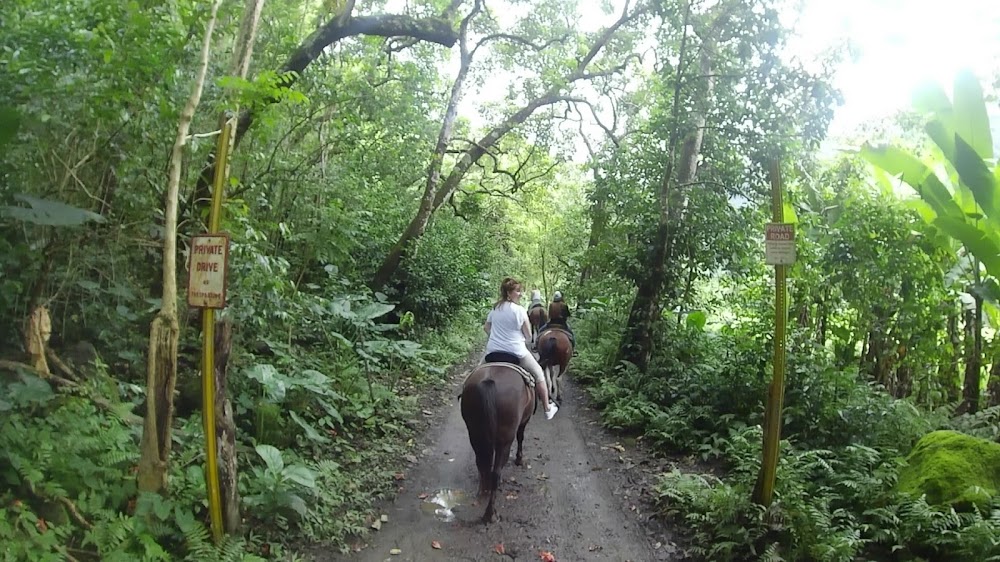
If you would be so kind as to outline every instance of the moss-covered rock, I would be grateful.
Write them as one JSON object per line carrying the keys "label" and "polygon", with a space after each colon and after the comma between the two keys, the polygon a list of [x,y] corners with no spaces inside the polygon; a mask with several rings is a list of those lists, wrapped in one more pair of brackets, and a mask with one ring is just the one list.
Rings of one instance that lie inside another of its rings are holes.
{"label": "moss-covered rock", "polygon": [[906,465],[901,469],[897,486],[899,491],[916,496],[924,494],[930,505],[950,505],[960,510],[970,509],[974,504],[984,506],[1000,491],[1000,444],[953,431],[934,431],[921,438],[908,456]]}

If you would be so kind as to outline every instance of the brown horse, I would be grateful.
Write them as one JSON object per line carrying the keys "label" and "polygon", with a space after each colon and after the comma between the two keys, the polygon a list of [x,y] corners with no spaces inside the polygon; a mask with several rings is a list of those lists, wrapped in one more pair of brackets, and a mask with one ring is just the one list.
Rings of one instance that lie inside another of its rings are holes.
{"label": "brown horse", "polygon": [[528,314],[532,337],[532,344],[535,345],[537,341],[537,337],[539,329],[548,322],[548,316],[544,306],[538,306],[529,309]]}
{"label": "brown horse", "polygon": [[558,326],[552,325],[538,336],[536,345],[539,355],[538,361],[543,370],[551,399],[558,403],[562,403],[561,388],[561,378],[567,368],[574,349],[568,333]]}
{"label": "brown horse", "polygon": [[517,439],[516,465],[522,465],[522,447],[525,427],[531,417],[535,403],[535,390],[527,385],[520,371],[511,365],[500,363],[486,363],[476,368],[465,380],[461,396],[461,412],[468,430],[470,442],[475,452],[477,467],[480,475],[479,490],[480,499],[488,493],[489,499],[482,521],[487,524],[492,520],[494,513],[494,498],[501,479],[500,472],[508,461],[513,440]]}

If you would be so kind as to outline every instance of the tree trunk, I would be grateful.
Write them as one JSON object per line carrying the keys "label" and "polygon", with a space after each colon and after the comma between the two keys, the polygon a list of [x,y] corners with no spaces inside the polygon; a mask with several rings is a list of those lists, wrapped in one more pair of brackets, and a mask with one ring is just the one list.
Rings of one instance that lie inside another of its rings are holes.
{"label": "tree trunk", "polygon": [[650,266],[647,270],[647,275],[640,280],[627,322],[623,339],[620,349],[620,360],[631,362],[641,370],[645,371],[652,352],[652,327],[659,314],[659,297],[664,275],[663,261],[666,254],[670,228],[664,224],[659,226],[654,240]]}
{"label": "tree trunk", "polygon": [[[679,135],[682,86],[682,71],[678,68],[676,79],[672,110],[674,122],[668,152],[668,159],[661,181],[659,196],[659,222],[646,267],[646,275],[638,282],[637,292],[630,311],[618,359],[633,363],[641,370],[645,370],[653,351],[652,329],[660,316],[660,301],[665,279],[665,261],[670,257],[672,250],[672,224],[682,221],[683,195],[679,193],[680,189],[686,189],[695,178],[707,120],[707,108],[695,112],[691,125],[693,130],[688,134],[682,146],[676,183],[673,178],[674,154]],[[710,55],[711,44],[704,44],[700,53],[700,71],[706,82],[705,91],[700,94],[703,100],[711,100],[714,89],[714,80]],[[682,39],[679,57],[683,63],[686,52],[687,34]]]}
{"label": "tree trunk", "polygon": [[246,79],[248,73],[258,26],[265,0],[247,0],[237,39],[234,50],[230,71],[230,75]]}
{"label": "tree trunk", "polygon": [[909,396],[912,392],[912,383],[913,369],[912,365],[906,361],[906,356],[914,343],[912,336],[906,344],[902,343],[897,346],[895,361],[898,366],[896,369],[895,376],[896,389],[893,395],[900,399]]}
{"label": "tree trunk", "polygon": [[477,1],[472,11],[462,20],[458,36],[460,48],[460,68],[452,85],[445,113],[433,153],[428,167],[424,190],[417,213],[376,273],[371,286],[375,290],[382,290],[395,276],[399,264],[412,241],[421,237],[424,232],[435,209],[434,199],[441,182],[443,162],[454,133],[454,128],[458,113],[458,106],[462,98],[464,85],[470,69],[474,50],[469,50],[468,39],[468,30],[473,18],[480,12],[481,4]]}
{"label": "tree trunk", "polygon": [[811,325],[810,318],[810,310],[813,304],[811,300],[804,299],[798,307],[798,311],[796,314],[798,328],[807,328]]}
{"label": "tree trunk", "polygon": [[973,294],[975,301],[974,309],[966,312],[966,360],[962,403],[959,409],[959,413],[968,413],[973,414],[977,412],[979,407],[981,378],[982,346],[982,298],[977,294]]}
{"label": "tree trunk", "polygon": [[541,248],[541,272],[543,292],[543,302],[548,300],[551,294],[549,291],[549,288],[546,277],[546,253],[544,243]]}
{"label": "tree trunk", "polygon": [[867,329],[864,333],[860,357],[858,360],[858,367],[859,373],[867,373],[866,365],[869,357],[869,349],[872,339],[872,333]]}
{"label": "tree trunk", "polygon": [[1000,348],[998,340],[1000,337],[995,337],[993,343],[993,348],[992,363],[990,368],[988,386],[987,385],[988,401],[987,407],[992,407],[1000,405]]}
{"label": "tree trunk", "polygon": [[173,398],[176,381],[177,353],[179,334],[177,307],[177,272],[176,257],[178,198],[183,160],[183,151],[190,125],[200,100],[209,62],[211,41],[221,0],[217,0],[213,3],[201,51],[199,65],[192,93],[180,115],[177,134],[172,150],[165,198],[164,227],[162,308],[151,324],[147,368],[146,416],[140,446],[140,458],[137,479],[140,492],[162,492],[167,486],[168,466],[171,447],[171,427],[173,415]]}
{"label": "tree trunk", "polygon": [[[580,286],[584,287],[591,276],[593,268],[592,262],[593,258],[590,255],[600,243],[607,225],[606,198],[601,195],[595,195],[595,199],[591,206],[590,211],[591,225],[586,254],[588,258],[580,273]],[[581,295],[581,300],[588,300],[589,296]],[[599,176],[596,181],[600,182]]]}
{"label": "tree trunk", "polygon": [[216,415],[217,453],[224,528],[227,533],[238,534],[242,522],[240,506],[235,435],[236,431],[231,402],[227,397],[227,368],[232,345],[232,322],[227,319],[216,322],[214,347],[215,409]]}
{"label": "tree trunk", "polygon": [[892,366],[895,358],[896,350],[890,339],[889,330],[889,324],[892,314],[887,309],[877,306],[873,313],[875,317],[869,332],[869,342],[866,353],[863,357],[863,365],[871,380],[882,385],[889,394],[894,394],[896,389]]}
{"label": "tree trunk", "polygon": [[145,492],[160,492],[166,489],[167,485],[168,466],[171,448],[171,429],[173,414],[173,398],[176,382],[176,367],[179,330],[176,313],[169,315],[161,313],[152,321],[147,366],[146,415],[140,447],[141,452],[137,479],[139,490]]}
{"label": "tree trunk", "polygon": [[[590,197],[591,203],[589,207],[590,223],[590,229],[584,263],[579,276],[579,285],[582,291],[586,291],[586,282],[590,279],[593,269],[593,253],[600,243],[604,235],[608,220],[606,209],[607,198],[604,192],[604,181],[597,166],[593,166],[595,188]],[[592,161],[598,161],[598,157],[591,144],[581,132],[581,137]],[[581,292],[578,304],[589,301],[590,296]],[[612,139],[617,147],[618,142]]]}
{"label": "tree trunk", "polygon": [[37,306],[28,318],[25,336],[25,346],[31,357],[32,365],[42,378],[47,378],[51,376],[46,357],[47,347],[52,332],[50,315],[46,306]]}
{"label": "tree trunk", "polygon": [[956,403],[960,398],[961,391],[959,383],[959,366],[961,354],[961,339],[958,328],[958,314],[956,313],[954,303],[950,303],[949,312],[947,318],[947,331],[951,352],[951,356],[946,365],[942,367],[943,385],[947,403]]}
{"label": "tree trunk", "polygon": [[893,396],[899,399],[905,398],[911,394],[912,390],[912,368],[907,365],[900,365],[897,369],[895,374],[896,382],[896,387]]}
{"label": "tree trunk", "polygon": [[695,250],[693,244],[689,244],[687,255],[688,265],[684,283],[684,287],[680,297],[680,301],[681,305],[678,309],[676,320],[678,328],[680,327],[684,312],[690,305],[690,301],[694,283],[697,277],[697,269],[695,266]]}
{"label": "tree trunk", "polygon": [[816,335],[817,342],[821,347],[825,347],[827,339],[827,331],[828,315],[826,299],[824,296],[817,303],[817,313],[818,317]]}

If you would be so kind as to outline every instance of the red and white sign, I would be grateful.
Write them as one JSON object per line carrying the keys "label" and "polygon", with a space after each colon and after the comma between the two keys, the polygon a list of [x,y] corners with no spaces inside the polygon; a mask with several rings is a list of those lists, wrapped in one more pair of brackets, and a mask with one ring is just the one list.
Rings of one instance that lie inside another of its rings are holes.
{"label": "red and white sign", "polygon": [[190,307],[221,309],[225,307],[227,274],[228,266],[229,240],[228,235],[222,234],[192,236],[189,263],[189,273],[187,301]]}
{"label": "red and white sign", "polygon": [[790,265],[794,264],[796,259],[795,242],[795,233],[794,224],[790,223],[767,223],[765,229],[765,263],[769,265]]}

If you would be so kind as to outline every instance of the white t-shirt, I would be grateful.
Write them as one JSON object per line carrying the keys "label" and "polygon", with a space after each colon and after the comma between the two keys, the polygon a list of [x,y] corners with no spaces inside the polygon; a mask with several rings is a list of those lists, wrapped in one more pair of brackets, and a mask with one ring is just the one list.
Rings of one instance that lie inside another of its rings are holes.
{"label": "white t-shirt", "polygon": [[520,358],[525,356],[529,353],[521,327],[529,321],[525,308],[520,305],[506,300],[498,307],[491,310],[486,319],[491,325],[489,338],[486,347],[486,353],[497,352],[503,352],[510,353]]}

